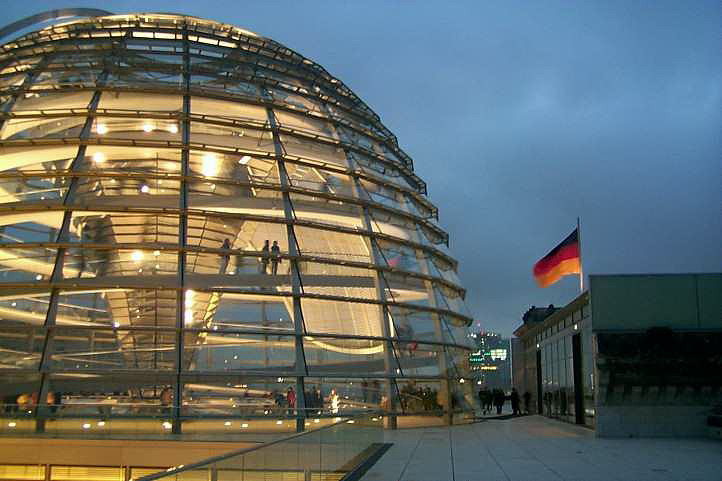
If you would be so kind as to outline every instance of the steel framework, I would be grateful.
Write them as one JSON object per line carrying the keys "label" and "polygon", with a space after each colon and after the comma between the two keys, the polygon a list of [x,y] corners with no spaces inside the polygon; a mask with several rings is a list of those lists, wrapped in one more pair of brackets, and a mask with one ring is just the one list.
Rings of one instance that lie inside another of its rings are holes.
{"label": "steel framework", "polygon": [[[308,409],[386,409],[390,414],[439,413],[446,417],[470,404],[465,380],[469,347],[466,330],[471,320],[464,307],[456,262],[447,252],[448,236],[436,223],[437,210],[426,198],[426,184],[413,172],[413,163],[376,114],[341,82],[318,65],[274,41],[233,26],[181,15],[143,14],[85,18],[27,34],[0,47],[0,377],[6,404],[33,415],[35,431],[45,431],[54,414],[139,417],[158,405],[168,430],[178,434],[199,419],[279,415],[280,404],[302,430]],[[295,401],[282,393],[295,390]]]}

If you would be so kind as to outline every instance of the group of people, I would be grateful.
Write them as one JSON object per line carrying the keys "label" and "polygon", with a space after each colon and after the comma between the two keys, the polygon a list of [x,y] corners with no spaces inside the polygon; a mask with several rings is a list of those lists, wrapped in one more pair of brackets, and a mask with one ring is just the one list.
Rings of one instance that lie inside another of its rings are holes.
{"label": "group of people", "polygon": [[[264,274],[269,274],[269,263],[271,266],[270,272],[273,276],[277,274],[279,264],[282,263],[280,246],[275,239],[271,245],[269,240],[265,240],[261,251],[264,255],[259,258],[259,273]],[[224,274],[230,262],[230,253],[223,254],[219,273]],[[238,274],[240,274],[242,262],[242,256],[236,255],[236,262],[237,266],[236,269]],[[231,250],[231,241],[227,237],[220,248],[227,250]]]}
{"label": "group of people", "polygon": [[[479,398],[483,416],[484,415],[490,414],[492,410],[492,404],[496,409],[496,415],[501,414],[503,406],[507,398],[503,390],[498,389],[489,390],[485,388],[479,391]],[[513,415],[519,415],[523,414],[520,404],[521,399],[517,390],[513,388],[509,397],[511,404]],[[528,391],[523,394],[524,406],[524,412],[529,415],[530,409],[531,395]]]}
{"label": "group of people", "polygon": [[506,397],[504,393],[501,389],[497,389],[489,390],[485,388],[479,391],[479,398],[483,416],[492,413],[492,405],[496,407],[496,413],[501,415],[502,408],[505,402]]}

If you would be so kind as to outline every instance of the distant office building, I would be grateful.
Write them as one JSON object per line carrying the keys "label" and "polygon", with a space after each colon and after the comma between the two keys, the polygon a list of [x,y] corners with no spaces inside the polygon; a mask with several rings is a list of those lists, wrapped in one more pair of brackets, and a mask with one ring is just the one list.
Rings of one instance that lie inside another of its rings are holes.
{"label": "distant office building", "polygon": [[683,275],[591,275],[589,289],[563,308],[546,310],[530,309],[523,325],[515,331],[519,346],[514,352],[514,384],[521,394],[528,391],[532,395],[531,410],[546,416],[593,427],[599,436],[673,436],[704,435],[707,430],[707,418],[722,399],[722,274],[689,274]]}
{"label": "distant office building", "polygon": [[496,333],[483,331],[471,336],[476,342],[478,349],[469,355],[469,368],[477,388],[500,389],[507,391],[511,388],[511,351],[510,340]]}

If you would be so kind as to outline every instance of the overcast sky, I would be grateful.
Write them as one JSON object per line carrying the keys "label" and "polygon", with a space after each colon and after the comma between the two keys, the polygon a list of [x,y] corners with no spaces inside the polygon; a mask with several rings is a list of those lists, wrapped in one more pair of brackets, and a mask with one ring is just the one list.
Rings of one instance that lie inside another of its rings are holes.
{"label": "overcast sky", "polygon": [[517,1],[423,2],[401,1],[314,2],[202,1],[3,1],[3,25],[39,11],[70,6],[93,6],[119,13],[150,11],[186,13],[238,25],[278,41],[325,67],[357,93],[398,137],[401,146],[414,160],[416,172],[428,183],[429,197],[439,208],[441,226],[450,233],[451,251],[460,262],[460,275],[468,291],[467,304],[482,328],[510,335],[529,305],[566,304],[578,294],[578,277],[569,277],[546,289],[537,288],[530,273],[533,264],[574,229],[577,215],[582,219],[583,260],[585,273],[721,272],[722,266],[722,3],[718,1]]}

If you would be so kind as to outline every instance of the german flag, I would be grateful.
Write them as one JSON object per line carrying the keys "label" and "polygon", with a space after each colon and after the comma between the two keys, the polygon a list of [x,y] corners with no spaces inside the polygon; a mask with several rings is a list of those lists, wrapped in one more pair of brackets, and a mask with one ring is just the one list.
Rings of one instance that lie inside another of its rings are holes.
{"label": "german flag", "polygon": [[580,274],[580,256],[578,227],[558,245],[534,265],[533,272],[536,281],[540,287],[547,287],[558,281],[563,276],[575,274]]}

